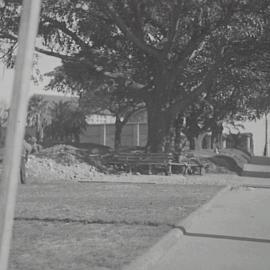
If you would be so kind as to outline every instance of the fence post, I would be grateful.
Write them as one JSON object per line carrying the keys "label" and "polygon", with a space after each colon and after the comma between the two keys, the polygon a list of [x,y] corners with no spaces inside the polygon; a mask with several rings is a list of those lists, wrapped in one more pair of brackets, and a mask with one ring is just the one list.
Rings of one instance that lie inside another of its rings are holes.
{"label": "fence post", "polygon": [[24,132],[27,110],[28,96],[28,92],[30,85],[30,81],[32,69],[32,62],[39,19],[40,0],[24,0],[20,24],[19,39],[19,46],[16,60],[15,73],[8,125],[5,145],[4,158],[4,166],[0,181],[0,270],[6,270],[8,265],[8,261],[12,231],[16,199],[16,195],[19,178],[19,172]]}

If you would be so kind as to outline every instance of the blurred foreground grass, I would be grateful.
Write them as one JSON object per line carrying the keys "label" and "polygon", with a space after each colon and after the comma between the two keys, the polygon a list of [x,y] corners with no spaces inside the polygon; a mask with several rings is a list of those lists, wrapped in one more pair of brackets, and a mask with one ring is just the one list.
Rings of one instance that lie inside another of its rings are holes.
{"label": "blurred foreground grass", "polygon": [[62,269],[80,270],[85,269],[121,269],[124,265],[129,263],[135,258],[143,253],[172,228],[168,225],[173,225],[210,199],[222,187],[197,185],[176,185],[101,183],[76,183],[72,184],[52,184],[19,186],[13,242],[11,251],[10,270],[21,269],[36,270],[47,269],[51,270]]}

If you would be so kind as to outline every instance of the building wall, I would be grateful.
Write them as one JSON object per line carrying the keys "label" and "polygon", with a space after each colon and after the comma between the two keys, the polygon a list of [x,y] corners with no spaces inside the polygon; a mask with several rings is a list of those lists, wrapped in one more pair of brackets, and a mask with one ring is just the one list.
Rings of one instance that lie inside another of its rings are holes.
{"label": "building wall", "polygon": [[[253,134],[254,146],[254,154],[260,156],[262,156],[264,152],[265,142],[266,144],[265,131],[266,131],[265,118],[261,118],[263,119],[258,119],[255,121],[248,121],[244,123],[240,123],[244,125],[244,132],[249,132]],[[268,127],[268,155],[270,152],[270,142],[269,138],[270,132],[270,124],[269,118],[270,120],[270,115],[268,115],[268,122],[269,120]]]}
{"label": "building wall", "polygon": [[[105,145],[110,147],[114,147],[114,135],[115,129],[114,124],[93,124],[88,126],[86,131],[80,136],[80,141],[83,143],[95,143]],[[122,146],[145,146],[147,142],[147,123],[129,123],[124,126],[122,133]]]}
{"label": "building wall", "polygon": [[86,117],[86,122],[89,124],[102,124],[106,123],[107,124],[111,124],[115,123],[115,117],[111,115],[94,114],[92,115],[90,115]]}

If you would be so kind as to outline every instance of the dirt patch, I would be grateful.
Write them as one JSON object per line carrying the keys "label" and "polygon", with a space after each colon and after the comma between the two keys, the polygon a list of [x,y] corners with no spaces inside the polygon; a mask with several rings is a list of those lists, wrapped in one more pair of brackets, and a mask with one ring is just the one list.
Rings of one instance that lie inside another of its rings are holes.
{"label": "dirt patch", "polygon": [[58,145],[44,149],[39,153],[29,156],[29,159],[26,165],[27,169],[28,177],[33,177],[37,179],[41,178],[47,181],[64,180],[66,181],[71,180],[75,180],[90,179],[94,177],[103,175],[106,171],[106,167],[102,166],[97,157],[93,157],[87,150],[77,148],[73,146],[65,145]]}

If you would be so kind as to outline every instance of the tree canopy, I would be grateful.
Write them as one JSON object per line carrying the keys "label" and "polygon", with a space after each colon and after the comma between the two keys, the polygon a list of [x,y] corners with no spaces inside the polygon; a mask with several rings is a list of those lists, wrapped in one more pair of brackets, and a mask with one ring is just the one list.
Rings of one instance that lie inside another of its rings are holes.
{"label": "tree canopy", "polygon": [[[93,82],[99,85],[108,80],[120,81],[124,86],[124,96],[128,99],[133,98],[145,102],[148,114],[148,145],[151,151],[162,151],[169,136],[175,117],[180,113],[188,113],[195,104],[210,104],[211,116],[218,112],[219,118],[233,117],[255,112],[259,114],[268,107],[269,83],[267,78],[269,71],[269,0],[139,0],[91,0],[87,1],[81,0],[72,1],[64,0],[44,0],[42,4],[42,10],[36,51],[62,59],[64,67],[75,66],[81,70],[81,82],[90,87]],[[0,33],[2,60],[9,64],[12,64],[13,52],[16,48],[18,25],[21,1],[9,0],[1,11]]]}

